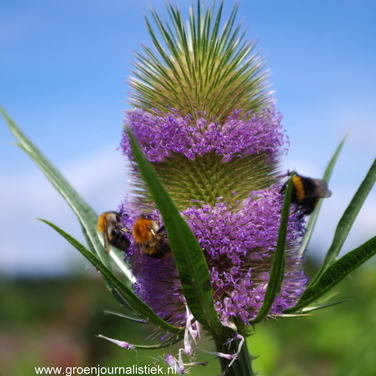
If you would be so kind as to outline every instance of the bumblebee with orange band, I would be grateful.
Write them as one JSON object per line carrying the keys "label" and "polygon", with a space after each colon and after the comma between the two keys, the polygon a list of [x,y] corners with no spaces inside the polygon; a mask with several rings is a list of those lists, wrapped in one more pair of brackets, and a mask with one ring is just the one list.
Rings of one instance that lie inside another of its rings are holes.
{"label": "bumblebee with orange band", "polygon": [[121,250],[126,252],[129,248],[130,242],[125,233],[129,232],[123,225],[120,219],[120,214],[114,211],[110,211],[104,213],[99,217],[97,227],[99,232],[103,234],[104,247],[106,252],[109,253],[110,251],[110,246],[113,246]]}
{"label": "bumblebee with orange band", "polygon": [[[296,173],[293,173],[292,184],[293,184],[292,191],[291,203],[297,204],[301,213],[300,218],[304,216],[309,215],[313,212],[316,206],[321,198],[329,198],[332,194],[328,187],[327,183],[321,179],[314,179],[307,177],[302,176]],[[284,193],[286,189],[286,183],[282,188],[281,193]]]}
{"label": "bumblebee with orange band", "polygon": [[168,240],[166,236],[166,232],[164,226],[160,227],[156,221],[152,220],[150,216],[146,214],[141,214],[134,224],[132,231],[133,237],[136,244],[139,245],[144,253],[149,256],[156,259],[163,259],[168,257],[171,253],[171,249]]}

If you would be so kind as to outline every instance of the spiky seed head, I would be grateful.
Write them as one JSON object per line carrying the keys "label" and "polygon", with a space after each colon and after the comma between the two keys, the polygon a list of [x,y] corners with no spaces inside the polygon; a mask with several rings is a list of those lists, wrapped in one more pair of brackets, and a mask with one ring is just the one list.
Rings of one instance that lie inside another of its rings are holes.
{"label": "spiky seed head", "polygon": [[[227,326],[240,321],[248,325],[262,306],[274,257],[282,207],[281,176],[278,172],[278,162],[285,144],[280,115],[273,105],[271,95],[267,90],[266,75],[262,61],[254,51],[255,43],[243,41],[244,33],[240,35],[240,25],[233,29],[237,9],[236,5],[220,33],[223,0],[214,16],[214,4],[201,13],[201,4],[198,0],[196,14],[191,10],[188,29],[184,27],[178,7],[167,5],[172,24],[163,23],[154,10],[152,15],[163,40],[158,39],[148,19],[146,21],[157,55],[144,46],[144,54],[135,53],[137,60],[131,85],[134,91],[130,101],[136,108],[126,112],[125,126],[130,129],[198,240],[208,264],[216,310],[222,323]],[[185,298],[173,257],[161,260],[154,260],[144,254],[133,240],[127,255],[137,280],[135,291],[156,313],[173,325],[184,326],[186,322]],[[304,273],[304,260],[297,253],[296,245],[304,230],[302,218],[292,211],[288,225],[285,281],[269,313],[280,314],[285,309],[294,305],[306,285],[307,279]],[[149,212],[158,223],[163,222],[135,166],[134,170],[136,197],[130,197],[118,210],[125,213],[124,226],[130,229],[142,212]],[[128,134],[125,130],[121,145],[124,154],[133,159]]]}
{"label": "spiky seed head", "polygon": [[155,109],[166,114],[172,107],[182,116],[190,114],[195,118],[204,116],[208,119],[215,117],[220,123],[233,114],[234,110],[242,109],[246,112],[251,111],[256,113],[272,103],[271,91],[267,91],[267,74],[258,53],[254,53],[255,43],[248,41],[243,42],[245,32],[240,35],[240,25],[233,29],[238,7],[235,5],[221,32],[220,29],[223,0],[214,18],[214,4],[201,15],[201,4],[198,0],[197,15],[191,8],[189,27],[184,26],[179,9],[169,4],[168,9],[172,23],[172,27],[162,21],[155,11],[151,10],[153,18],[162,37],[162,41],[159,40],[149,20],[145,18],[154,46],[159,54],[155,54],[149,47],[144,46],[144,54],[136,53],[135,70],[132,71],[136,78],[131,78],[130,84],[134,91],[131,95],[130,103],[136,107],[155,114]]}

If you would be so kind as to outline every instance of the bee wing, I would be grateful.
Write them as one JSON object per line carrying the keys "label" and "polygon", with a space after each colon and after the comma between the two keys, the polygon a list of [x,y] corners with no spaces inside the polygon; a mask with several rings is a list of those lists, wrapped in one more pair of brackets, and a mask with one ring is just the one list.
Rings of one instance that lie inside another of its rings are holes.
{"label": "bee wing", "polygon": [[311,179],[314,183],[315,184],[315,188],[313,192],[311,194],[307,194],[307,197],[326,198],[327,198],[331,197],[332,193],[328,188],[328,186],[327,182],[321,179]]}

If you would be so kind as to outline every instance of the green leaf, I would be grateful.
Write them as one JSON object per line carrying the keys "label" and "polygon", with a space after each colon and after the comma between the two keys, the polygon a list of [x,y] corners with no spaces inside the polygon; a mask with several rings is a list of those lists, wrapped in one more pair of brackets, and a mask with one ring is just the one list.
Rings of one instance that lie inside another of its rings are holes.
{"label": "green leaf", "polygon": [[313,314],[307,314],[300,313],[296,314],[279,314],[271,315],[272,318],[276,318],[277,319],[281,318],[282,319],[296,318],[307,317],[311,317],[315,315]]}
{"label": "green leaf", "polygon": [[342,248],[343,245],[354,222],[362,206],[373,186],[376,180],[376,160],[375,160],[362,183],[345,211],[338,224],[335,233],[331,246],[328,251],[324,261],[319,271],[313,280],[310,285],[314,285],[320,278],[328,268],[334,262]]}
{"label": "green leaf", "polygon": [[[301,242],[299,249],[298,256],[301,256],[304,252],[308,245],[319,214],[322,203],[321,199],[316,208],[310,217],[310,218],[306,227],[306,232]],[[334,167],[345,142],[348,136],[347,133],[337,148],[326,169],[323,178],[323,180],[329,183]]]}
{"label": "green leaf", "polygon": [[194,316],[201,324],[215,332],[220,331],[220,326],[214,306],[212,288],[207,264],[202,251],[196,239],[185,220],[181,215],[158,178],[154,169],[144,156],[133,135],[129,129],[128,133],[134,157],[143,178],[153,198],[156,205],[162,216],[176,265],[180,278],[185,297],[189,308]]}
{"label": "green leaf", "polygon": [[75,239],[55,225],[45,220],[41,219],[40,220],[52,227],[79,251],[85,257],[86,257],[103,276],[110,283],[135,311],[139,313],[145,320],[161,329],[171,333],[180,333],[181,329],[173,326],[169,324],[156,315],[153,310],[134,294],[132,290],[128,287],[94,254],[87,249]]}
{"label": "green leaf", "polygon": [[305,312],[310,312],[318,310],[323,309],[336,305],[344,303],[353,300],[351,299],[345,299],[343,300],[318,306],[310,307],[303,308],[302,310],[303,314]]}
{"label": "green leaf", "polygon": [[19,142],[18,146],[27,153],[30,157],[38,166],[53,185],[67,202],[78,217],[84,229],[84,235],[90,240],[89,244],[93,246],[96,252],[104,263],[108,266],[109,264],[108,256],[105,252],[98,238],[98,236],[95,230],[98,216],[93,210],[79,195],[69,183],[61,174],[45,157],[39,150],[25,135],[9,117],[4,110],[0,106],[0,111],[6,120],[11,131]]}
{"label": "green leaf", "polygon": [[263,320],[267,316],[274,301],[280,291],[284,277],[285,263],[285,259],[286,239],[292,191],[292,179],[294,175],[292,174],[289,179],[286,190],[283,206],[279,230],[277,242],[273,264],[267,289],[265,295],[263,304],[256,318],[249,322],[253,325]]}
{"label": "green leaf", "polygon": [[315,301],[326,293],[346,276],[366,261],[371,257],[376,254],[376,237],[374,237],[359,247],[348,253],[341,258],[327,269],[320,277],[316,284],[307,288],[295,306],[284,311],[286,313],[294,312],[303,308]]}
{"label": "green leaf", "polygon": [[124,319],[134,322],[142,324],[147,324],[147,322],[139,317],[134,317],[126,315],[122,313],[110,311],[109,310],[105,310],[104,313],[108,315],[112,315],[123,318]]}
{"label": "green leaf", "polygon": [[[39,150],[23,133],[0,106],[0,112],[4,117],[11,131],[19,142],[18,146],[27,153],[30,157],[38,166],[53,185],[66,201],[77,216],[81,225],[84,236],[88,244],[89,249],[97,254],[106,266],[110,268],[110,262],[109,257],[116,263],[131,283],[130,274],[125,270],[125,266],[122,260],[119,260],[115,253],[111,251],[109,255],[105,251],[96,231],[98,216],[94,211],[80,196],[77,192],[53,165],[47,159]],[[107,283],[106,287],[110,288]]]}

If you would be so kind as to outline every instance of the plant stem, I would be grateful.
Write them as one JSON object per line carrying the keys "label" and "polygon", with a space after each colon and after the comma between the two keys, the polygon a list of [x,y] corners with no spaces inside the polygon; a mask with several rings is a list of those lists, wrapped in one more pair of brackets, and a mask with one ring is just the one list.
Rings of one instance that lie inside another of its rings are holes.
{"label": "plant stem", "polygon": [[[255,374],[252,369],[252,357],[249,353],[246,339],[244,342],[236,360],[231,364],[231,367],[229,367],[231,360],[226,359],[222,357],[218,357],[220,361],[222,370],[222,374],[226,376],[254,376]],[[235,337],[237,333],[230,328],[226,328],[221,336],[215,338],[216,347],[218,352],[228,354],[233,354],[238,351],[241,340]],[[239,331],[240,334],[245,334],[244,331]],[[230,342],[232,343],[228,343],[229,339],[235,338]]]}

